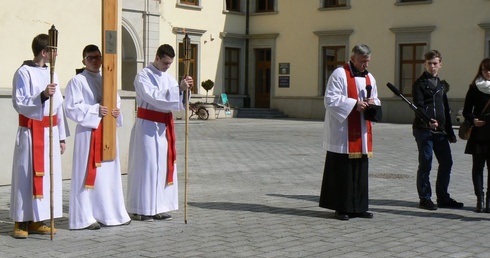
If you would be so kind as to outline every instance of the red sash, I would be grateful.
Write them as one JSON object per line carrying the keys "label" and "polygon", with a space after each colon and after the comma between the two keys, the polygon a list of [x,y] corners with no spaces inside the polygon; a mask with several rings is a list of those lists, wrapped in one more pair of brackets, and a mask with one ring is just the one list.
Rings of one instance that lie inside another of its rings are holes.
{"label": "red sash", "polygon": [[[349,158],[362,158],[362,129],[361,122],[365,122],[367,130],[368,157],[372,157],[372,131],[371,122],[367,120],[361,119],[361,113],[355,108],[348,116],[348,130],[349,152]],[[358,92],[356,83],[355,78],[351,72],[348,62],[344,67],[346,73],[348,92],[348,98],[358,99]],[[366,85],[371,85],[370,78],[366,73]]]}
{"label": "red sash", "polygon": [[96,129],[92,129],[91,136],[90,148],[89,153],[87,168],[85,183],[85,188],[93,189],[94,187],[97,169],[97,167],[101,167],[102,157],[102,122]]}
{"label": "red sash", "polygon": [[168,144],[167,151],[167,164],[166,185],[173,185],[174,165],[176,161],[176,148],[175,143],[176,139],[175,136],[173,116],[171,112],[167,113],[155,111],[154,110],[146,109],[138,107],[137,113],[137,117],[143,119],[155,122],[162,123],[166,124],[166,135]]}
{"label": "red sash", "polygon": [[[44,138],[44,128],[50,126],[50,117],[48,116],[43,117],[43,120],[36,120],[27,118],[23,115],[19,114],[19,126],[26,127],[30,129],[32,138],[32,153],[33,161],[32,159],[33,169],[33,198],[43,198],[43,177],[45,172],[44,169],[44,157],[45,159],[44,146],[45,143]],[[53,126],[57,126],[57,117],[55,114],[53,117]]]}

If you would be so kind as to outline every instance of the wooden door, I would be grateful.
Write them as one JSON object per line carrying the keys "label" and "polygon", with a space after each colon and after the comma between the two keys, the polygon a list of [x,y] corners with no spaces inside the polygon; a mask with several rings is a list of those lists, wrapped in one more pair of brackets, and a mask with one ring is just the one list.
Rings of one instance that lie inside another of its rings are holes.
{"label": "wooden door", "polygon": [[255,107],[260,108],[270,108],[270,100],[271,78],[271,48],[265,49],[255,49]]}

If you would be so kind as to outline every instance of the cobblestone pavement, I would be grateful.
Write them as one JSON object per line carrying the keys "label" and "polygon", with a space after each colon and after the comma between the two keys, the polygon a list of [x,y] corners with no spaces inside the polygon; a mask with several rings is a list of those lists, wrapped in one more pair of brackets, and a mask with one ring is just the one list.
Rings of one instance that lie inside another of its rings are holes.
{"label": "cobblestone pavement", "polygon": [[[12,234],[13,224],[8,215],[10,186],[0,186],[0,257],[432,257],[490,257],[490,214],[472,212],[476,201],[473,193],[471,179],[471,156],[462,154],[466,142],[460,141],[452,145],[454,164],[450,188],[451,197],[466,204],[462,210],[441,209],[429,211],[419,209],[415,183],[417,152],[410,125],[378,123],[374,127],[374,158],[370,160],[370,210],[375,214],[373,219],[355,219],[340,221],[333,218],[333,211],[319,208],[318,204],[325,154],[321,147],[323,123],[318,121],[243,119],[219,119],[204,121],[192,120],[189,126],[189,167],[187,224],[184,223],[184,145],[183,138],[184,126],[181,120],[177,122],[180,209],[172,213],[174,219],[166,222],[147,222],[133,221],[129,226],[107,227],[94,231],[69,231],[67,221],[69,181],[64,181],[64,217],[55,221],[58,231],[52,242],[49,236],[31,235],[25,240],[13,239]],[[435,171],[431,176],[431,183],[435,184]],[[127,176],[123,176],[125,186]]]}

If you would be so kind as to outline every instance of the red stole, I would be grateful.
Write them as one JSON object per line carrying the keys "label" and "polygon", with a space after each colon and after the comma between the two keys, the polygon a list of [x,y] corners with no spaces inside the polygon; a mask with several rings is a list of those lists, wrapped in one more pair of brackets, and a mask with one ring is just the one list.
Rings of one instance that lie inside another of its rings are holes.
{"label": "red stole", "polygon": [[174,165],[176,161],[176,145],[175,147],[176,140],[174,126],[173,116],[171,112],[167,113],[155,111],[154,110],[146,109],[138,107],[137,113],[137,117],[143,119],[155,122],[162,123],[166,124],[166,135],[168,144],[167,151],[167,166],[166,181],[166,185],[173,185]]}
{"label": "red stole", "polygon": [[[27,118],[23,115],[19,114],[19,126],[26,127],[30,129],[32,138],[32,148],[33,177],[33,198],[43,198],[43,177],[45,172],[44,161],[45,156],[44,149],[44,128],[50,126],[50,117],[48,116],[43,117],[43,120],[36,120]],[[53,126],[57,126],[57,117],[55,114],[52,119],[53,119]]]}
{"label": "red stole", "polygon": [[[372,148],[372,131],[371,122],[367,120],[361,119],[361,113],[358,111],[356,106],[353,111],[348,115],[348,134],[349,158],[362,158],[362,128],[361,123],[366,123],[367,133],[368,157],[373,157]],[[346,74],[348,91],[348,97],[358,100],[358,92],[357,87],[354,76],[351,71],[348,62],[344,66]],[[368,74],[366,74],[366,85],[371,85],[370,79]]]}
{"label": "red stole", "polygon": [[87,167],[85,183],[85,188],[93,189],[94,187],[97,169],[97,167],[101,167],[102,159],[102,122],[96,129],[92,129],[90,147],[88,160]]}

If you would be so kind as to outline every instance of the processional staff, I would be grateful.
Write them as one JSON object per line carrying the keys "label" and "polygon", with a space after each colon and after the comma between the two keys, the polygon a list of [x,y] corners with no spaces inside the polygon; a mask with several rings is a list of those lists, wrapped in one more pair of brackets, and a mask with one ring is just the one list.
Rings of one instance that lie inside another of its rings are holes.
{"label": "processional staff", "polygon": [[[51,235],[50,239],[53,240],[54,234],[54,199],[53,194],[54,196],[53,186],[54,182],[53,175],[53,97],[51,97],[49,103],[49,153],[50,175],[50,225],[51,229],[50,234]],[[54,82],[54,75],[57,52],[58,36],[58,32],[53,24],[48,32],[49,38],[48,46],[50,58],[50,83],[53,84]]]}
{"label": "processional staff", "polygon": [[[187,188],[188,182],[188,138],[189,108],[189,90],[187,86],[184,94],[185,112],[185,151],[184,164],[185,162],[184,169],[185,184],[184,205],[184,221],[187,225],[187,206],[188,192]],[[183,39],[184,55],[184,71],[183,80],[189,75],[190,65],[189,53],[190,45],[190,39],[184,30],[185,35]]]}

